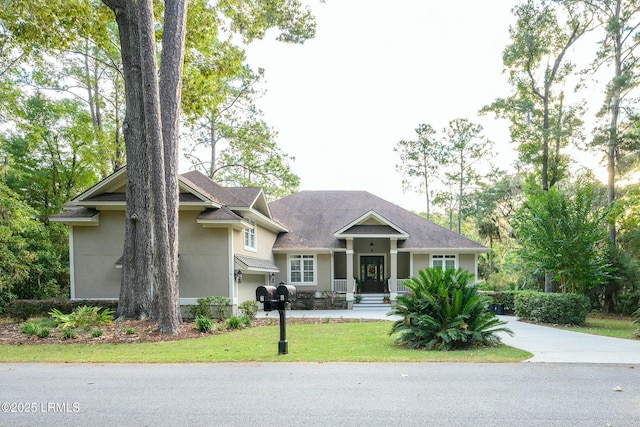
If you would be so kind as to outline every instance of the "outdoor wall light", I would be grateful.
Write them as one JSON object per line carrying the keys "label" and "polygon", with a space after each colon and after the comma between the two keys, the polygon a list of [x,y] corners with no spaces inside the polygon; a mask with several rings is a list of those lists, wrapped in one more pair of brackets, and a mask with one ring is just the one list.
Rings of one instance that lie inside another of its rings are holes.
{"label": "outdoor wall light", "polygon": [[237,282],[238,283],[242,283],[242,275],[243,275],[240,269],[239,269],[235,272],[234,273],[234,278]]}
{"label": "outdoor wall light", "polygon": [[370,251],[373,252],[374,248],[374,244],[372,241],[369,246],[370,246]]}

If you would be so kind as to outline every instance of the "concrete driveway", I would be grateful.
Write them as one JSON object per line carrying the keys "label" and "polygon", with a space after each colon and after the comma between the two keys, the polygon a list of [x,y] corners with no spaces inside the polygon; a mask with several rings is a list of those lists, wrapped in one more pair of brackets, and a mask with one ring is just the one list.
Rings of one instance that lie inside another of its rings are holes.
{"label": "concrete driveway", "polygon": [[[535,356],[526,362],[591,363],[609,363],[640,364],[640,340],[632,340],[612,338],[586,334],[521,322],[512,316],[499,316],[515,334],[512,338],[506,334],[500,334],[504,344],[531,352]],[[288,318],[304,317],[315,318],[359,318],[389,320],[395,320],[392,316],[387,316],[388,310],[374,309],[367,310],[292,310],[285,312]],[[258,317],[272,317],[278,319],[278,311],[266,313],[261,311]]]}

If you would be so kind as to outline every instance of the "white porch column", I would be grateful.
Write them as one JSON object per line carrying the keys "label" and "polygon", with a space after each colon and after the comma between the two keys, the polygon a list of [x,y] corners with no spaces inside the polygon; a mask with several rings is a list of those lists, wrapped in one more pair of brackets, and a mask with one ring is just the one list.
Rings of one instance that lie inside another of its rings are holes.
{"label": "white porch column", "polygon": [[353,239],[348,238],[346,241],[346,262],[347,296],[347,301],[353,300],[353,295],[354,291],[353,287],[354,269],[354,260]]}
{"label": "white porch column", "polygon": [[397,288],[397,256],[398,252],[397,247],[397,239],[390,239],[390,277],[389,284],[390,300],[394,302],[397,298],[398,293]]}

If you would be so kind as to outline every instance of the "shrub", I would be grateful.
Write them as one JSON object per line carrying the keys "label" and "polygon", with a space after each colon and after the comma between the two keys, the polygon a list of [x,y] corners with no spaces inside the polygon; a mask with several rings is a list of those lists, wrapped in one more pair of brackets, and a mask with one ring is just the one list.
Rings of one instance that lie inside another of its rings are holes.
{"label": "shrub", "polygon": [[586,317],[590,310],[590,305],[589,298],[584,295],[572,293],[547,293],[531,291],[521,291],[516,294],[515,299],[515,312],[518,317],[525,320],[544,323],[559,324],[568,324],[581,325],[585,323]]}
{"label": "shrub", "polygon": [[466,271],[459,269],[426,269],[419,272],[419,278],[413,277],[404,284],[412,291],[408,295],[398,297],[398,303],[391,313],[403,317],[393,324],[390,335],[399,334],[396,342],[407,347],[431,350],[448,350],[465,348],[476,345],[497,345],[500,341],[497,332],[512,333],[496,315],[488,311],[489,299],[479,294],[478,287],[469,284],[471,276]]}
{"label": "shrub", "polygon": [[40,338],[45,338],[49,336],[50,334],[50,328],[46,327],[40,327],[38,331],[37,336]]}
{"label": "shrub", "polygon": [[114,314],[117,310],[117,301],[77,300],[60,299],[32,300],[19,299],[12,302],[6,308],[6,315],[18,319],[26,320],[30,318],[47,316],[52,310],[56,309],[64,313],[69,313],[82,306],[94,306],[103,309],[108,309]]}
{"label": "shrub", "polygon": [[131,327],[128,327],[124,329],[126,335],[132,335],[136,334],[136,330],[135,329]]}
{"label": "shrub", "polygon": [[254,319],[253,319],[246,315],[240,315],[239,318],[243,327],[249,327]]}
{"label": "shrub", "polygon": [[4,315],[7,308],[15,301],[16,297],[15,295],[7,291],[0,291],[0,316]]}
{"label": "shrub", "polygon": [[239,317],[235,316],[228,318],[227,321],[227,327],[230,329],[238,329],[242,328],[242,321]]}
{"label": "shrub", "polygon": [[239,304],[238,308],[241,314],[250,318],[250,320],[254,320],[259,310],[259,305],[257,301],[253,300],[248,300]]}
{"label": "shrub", "polygon": [[502,303],[504,304],[504,308],[505,312],[512,313],[516,312],[515,311],[515,295],[521,291],[516,291],[508,290],[510,291],[505,291],[501,292]]}
{"label": "shrub", "polygon": [[231,304],[231,300],[227,297],[217,296],[210,296],[197,299],[197,305],[189,306],[189,312],[194,319],[198,317],[205,317],[211,319],[215,319],[219,321],[224,321],[228,316],[228,308]]}
{"label": "shrub", "polygon": [[63,330],[80,328],[81,329],[89,329],[96,326],[112,323],[113,319],[113,312],[109,309],[101,309],[100,307],[92,306],[82,306],[77,308],[69,314],[65,314],[57,309],[53,309],[49,314],[56,320],[57,326],[61,327]]}
{"label": "shrub", "polygon": [[91,335],[93,338],[97,338],[102,336],[103,335],[103,331],[100,329],[94,329],[93,331],[92,329]]}
{"label": "shrub", "polygon": [[212,320],[210,318],[202,316],[196,316],[195,321],[196,327],[200,332],[207,333],[211,332],[213,324]]}
{"label": "shrub", "polygon": [[21,332],[22,332],[29,335],[37,335],[40,328],[39,324],[35,322],[25,322],[21,327]]}
{"label": "shrub", "polygon": [[65,339],[74,339],[76,336],[75,331],[72,329],[67,328],[62,330],[62,338]]}

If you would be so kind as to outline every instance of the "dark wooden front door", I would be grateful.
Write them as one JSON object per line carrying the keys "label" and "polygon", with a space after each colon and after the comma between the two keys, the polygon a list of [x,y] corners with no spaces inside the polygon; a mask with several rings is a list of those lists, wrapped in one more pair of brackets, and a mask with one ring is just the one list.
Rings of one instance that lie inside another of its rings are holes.
{"label": "dark wooden front door", "polygon": [[384,256],[373,256],[368,255],[366,256],[361,256],[360,263],[360,270],[361,292],[378,293],[384,292]]}

